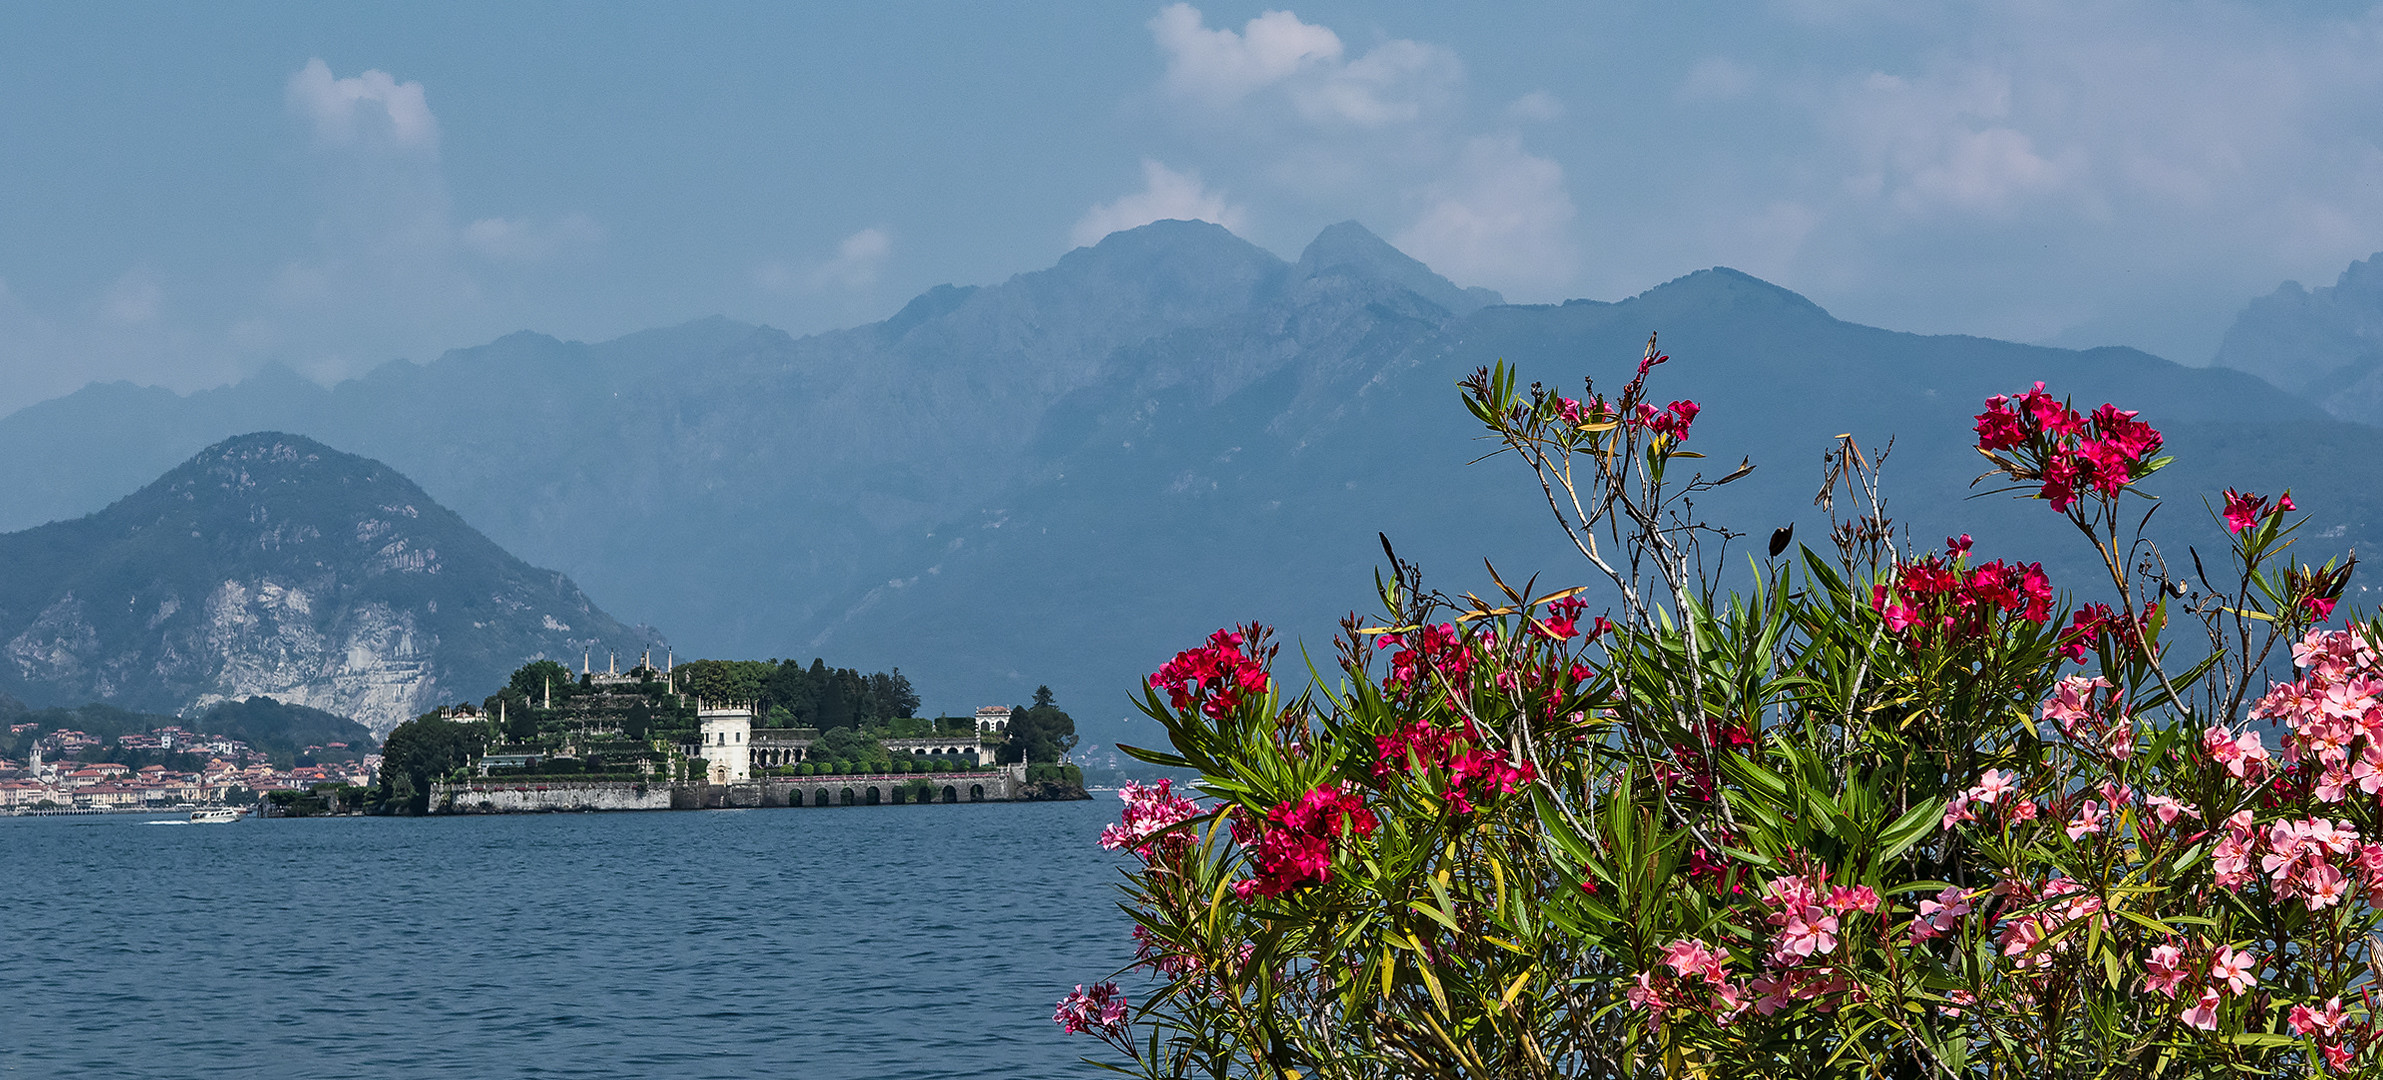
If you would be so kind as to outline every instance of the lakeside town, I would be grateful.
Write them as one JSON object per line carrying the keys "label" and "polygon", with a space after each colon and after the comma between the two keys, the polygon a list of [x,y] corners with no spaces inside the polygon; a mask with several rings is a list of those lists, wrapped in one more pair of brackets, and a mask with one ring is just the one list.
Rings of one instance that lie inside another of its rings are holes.
{"label": "lakeside town", "polygon": [[[20,762],[0,757],[0,811],[15,813],[73,810],[133,810],[247,804],[279,791],[307,791],[320,784],[365,787],[373,783],[382,759],[374,752],[339,761],[277,767],[268,756],[240,740],[169,725],[106,740],[75,728],[45,732],[33,742],[29,756]],[[155,763],[135,766],[108,760],[83,760],[82,755],[105,749],[147,751],[154,755],[204,755],[203,766],[180,771]],[[341,755],[352,748],[345,741],[304,746],[305,754]],[[23,735],[39,725],[28,722],[9,725],[10,735]]]}

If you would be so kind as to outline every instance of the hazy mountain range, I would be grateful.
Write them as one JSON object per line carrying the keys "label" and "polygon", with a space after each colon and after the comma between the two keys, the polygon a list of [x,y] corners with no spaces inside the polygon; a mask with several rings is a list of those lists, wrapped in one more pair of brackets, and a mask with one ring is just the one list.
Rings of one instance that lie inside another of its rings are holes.
{"label": "hazy mountain range", "polygon": [[902,667],[935,711],[1018,701],[1044,682],[1102,738],[1141,674],[1221,623],[1262,618],[1320,646],[1340,612],[1367,607],[1381,531],[1451,591],[1484,587],[1483,557],[1514,578],[1578,581],[1581,569],[1552,541],[1535,487],[1511,460],[1484,461],[1453,381],[1499,357],[1554,385],[1625,381],[1650,330],[1663,334],[1659,392],[1706,405],[1691,443],[1724,469],[1751,455],[1761,468],[1704,509],[1757,537],[1792,519],[1819,533],[1810,503],[1822,451],[1839,431],[1894,449],[1888,471],[1893,510],[1922,539],[1969,531],[1989,553],[2042,559],[2068,582],[2091,582],[2083,553],[2040,506],[1964,500],[1977,466],[1968,427],[1981,398],[2043,380],[2086,405],[2115,400],[2164,428],[2180,462],[2154,486],[2176,504],[2156,524],[2179,541],[2214,537],[2199,500],[2229,485],[2271,491],[2288,483],[2317,518],[2313,548],[2359,545],[2383,524],[2375,473],[2383,430],[2331,417],[2300,385],[2288,392],[2242,371],[2181,366],[2130,349],[2061,350],[1956,336],[1923,337],[1842,323],[1797,294],[1724,268],[1698,272],[1619,303],[1513,306],[1449,283],[1352,223],[1333,227],[1290,263],[1208,224],[1166,221],[1121,233],[994,287],[938,287],[881,323],[801,339],[717,318],[590,345],[523,333],[421,364],[399,361],[327,390],[281,369],[193,395],[102,384],[0,419],[0,528],[89,513],[219,439],[260,428],[294,432],[389,463],[508,552],[567,573],[608,609],[667,634],[682,656],[824,656],[863,669]]}

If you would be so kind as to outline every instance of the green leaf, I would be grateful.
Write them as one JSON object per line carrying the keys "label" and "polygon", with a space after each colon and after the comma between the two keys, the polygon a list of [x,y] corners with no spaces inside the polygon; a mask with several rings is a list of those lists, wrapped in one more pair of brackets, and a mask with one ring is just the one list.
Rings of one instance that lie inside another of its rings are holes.
{"label": "green leaf", "polygon": [[1178,768],[1191,768],[1190,762],[1178,754],[1123,744],[1118,744],[1117,748],[1133,758],[1155,765]]}
{"label": "green leaf", "polygon": [[1915,805],[1892,823],[1881,833],[1879,841],[1882,848],[1881,861],[1895,859],[1940,825],[1947,800],[1946,796],[1934,796]]}

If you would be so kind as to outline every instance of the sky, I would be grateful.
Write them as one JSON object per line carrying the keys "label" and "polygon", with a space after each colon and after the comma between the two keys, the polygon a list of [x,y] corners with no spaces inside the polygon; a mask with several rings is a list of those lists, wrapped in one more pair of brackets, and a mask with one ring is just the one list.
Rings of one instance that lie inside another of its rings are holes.
{"label": "sky", "polygon": [[2290,279],[2320,286],[2383,243],[2383,7],[2369,3],[1790,1],[1744,3],[982,4],[14,4],[0,12],[0,414],[106,379],[198,390],[279,362],[325,382],[527,329],[588,341],[721,313],[804,333],[879,320],[936,283],[996,283],[1118,229],[1169,216],[1208,219],[1290,259],[1327,224],[1354,218],[1454,280],[1531,302],[1622,298],[1702,267],[1726,264],[1803,293],[1842,318],[1891,328],[2075,346],[2127,344],[2203,364],[2242,304]]}

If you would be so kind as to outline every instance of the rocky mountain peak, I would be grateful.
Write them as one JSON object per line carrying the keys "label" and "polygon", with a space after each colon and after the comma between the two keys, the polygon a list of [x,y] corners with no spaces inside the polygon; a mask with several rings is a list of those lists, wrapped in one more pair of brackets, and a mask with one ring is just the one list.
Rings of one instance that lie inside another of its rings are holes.
{"label": "rocky mountain peak", "polygon": [[644,648],[654,635],[624,627],[594,606],[566,577],[526,566],[386,465],[283,432],[255,432],[211,445],[139,491],[89,516],[0,536],[0,561],[20,571],[0,585],[0,685],[24,700],[76,704],[94,699],[158,711],[182,712],[223,700],[263,695],[348,716],[381,733],[437,703],[478,698],[522,661]]}
{"label": "rocky mountain peak", "polygon": [[1447,310],[1454,315],[1465,315],[1484,306],[1503,303],[1503,296],[1488,288],[1460,288],[1387,242],[1352,219],[1327,227],[1310,243],[1291,272],[1294,280],[1308,280],[1332,273],[1399,286]]}

